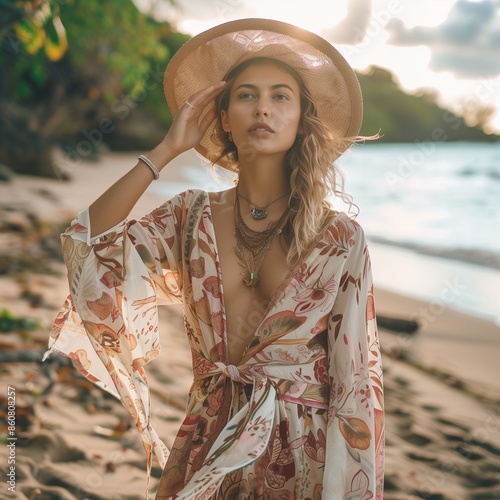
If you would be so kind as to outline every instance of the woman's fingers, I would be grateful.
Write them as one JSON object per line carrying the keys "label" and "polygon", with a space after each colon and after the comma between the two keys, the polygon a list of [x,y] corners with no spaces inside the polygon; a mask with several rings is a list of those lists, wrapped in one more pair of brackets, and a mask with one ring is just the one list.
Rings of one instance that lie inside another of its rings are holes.
{"label": "woman's fingers", "polygon": [[224,86],[226,82],[220,82],[209,87],[203,89],[194,94],[187,99],[186,103],[182,106],[178,115],[172,124],[164,140],[167,145],[173,150],[183,152],[197,145],[203,136],[207,128],[214,118],[216,113],[214,99]]}
{"label": "woman's fingers", "polygon": [[205,105],[212,100],[215,96],[224,86],[227,82],[222,81],[215,84],[205,88],[201,90],[190,96],[190,97],[186,102],[190,104],[196,108],[196,107]]}
{"label": "woman's fingers", "polygon": [[203,89],[194,94],[186,101],[185,106],[197,120],[197,127],[204,131],[215,117],[215,104],[214,99],[226,84],[227,83],[223,81]]}
{"label": "woman's fingers", "polygon": [[205,113],[201,115],[198,121],[198,126],[201,130],[206,131],[206,130],[210,124],[215,118],[216,117],[215,106],[213,105],[212,104],[211,109],[207,109]]}

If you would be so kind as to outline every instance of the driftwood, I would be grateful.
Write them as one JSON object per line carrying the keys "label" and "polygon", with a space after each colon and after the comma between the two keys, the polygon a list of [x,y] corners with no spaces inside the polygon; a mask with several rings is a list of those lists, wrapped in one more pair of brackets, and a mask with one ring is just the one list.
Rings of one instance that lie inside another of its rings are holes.
{"label": "driftwood", "polygon": [[43,356],[46,350],[47,349],[14,349],[4,350],[4,349],[0,351],[0,363],[6,363],[29,362],[41,362]]}
{"label": "driftwood", "polygon": [[408,320],[399,318],[389,317],[377,315],[376,317],[378,326],[380,328],[386,329],[394,332],[408,334],[412,334],[416,333],[420,325],[415,321]]}

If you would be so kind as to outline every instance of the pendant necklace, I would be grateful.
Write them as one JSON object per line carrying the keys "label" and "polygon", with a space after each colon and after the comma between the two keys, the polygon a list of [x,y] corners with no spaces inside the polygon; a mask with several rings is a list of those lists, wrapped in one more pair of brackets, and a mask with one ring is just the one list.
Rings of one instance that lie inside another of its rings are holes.
{"label": "pendant necklace", "polygon": [[247,201],[250,205],[250,211],[251,215],[254,220],[261,220],[266,218],[268,214],[267,208],[269,207],[281,199],[289,195],[289,192],[281,196],[275,200],[268,204],[263,207],[258,207],[250,200],[239,193],[238,188],[236,188],[236,196],[241,198]]}
{"label": "pendant necklace", "polygon": [[243,278],[244,283],[253,291],[260,281],[258,273],[264,259],[270,249],[274,239],[280,235],[289,219],[290,211],[288,208],[284,211],[279,220],[270,224],[266,230],[262,231],[255,231],[248,227],[244,221],[241,213],[238,195],[236,197],[234,209],[235,225],[235,235],[237,243],[235,250],[241,264],[246,270],[245,276]]}

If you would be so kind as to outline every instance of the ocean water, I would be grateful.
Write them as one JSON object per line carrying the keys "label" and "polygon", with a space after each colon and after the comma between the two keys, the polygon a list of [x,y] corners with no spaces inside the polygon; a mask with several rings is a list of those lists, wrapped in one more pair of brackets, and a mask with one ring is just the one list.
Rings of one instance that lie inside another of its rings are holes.
{"label": "ocean water", "polygon": [[360,208],[358,220],[372,240],[418,250],[425,253],[471,262],[500,269],[500,143],[439,143],[432,142],[411,144],[368,144],[354,148],[339,162],[346,175],[346,188]]}
{"label": "ocean water", "polygon": [[491,319],[500,325],[500,301],[498,297],[500,286],[500,143],[414,143],[410,144],[369,144],[354,148],[339,162],[346,176],[346,189],[360,208],[358,220],[363,227],[369,240],[375,281],[379,286],[435,303],[445,302],[449,307]]}
{"label": "ocean water", "polygon": [[[430,301],[446,296],[450,307],[489,318],[500,323],[500,166],[500,143],[430,143],[404,144],[367,144],[353,148],[338,162],[345,175],[346,189],[360,209],[357,220],[363,227],[368,239],[373,263],[375,281],[379,286]],[[182,175],[173,182],[162,174],[162,180],[153,185],[153,189],[168,197],[191,186],[215,191],[232,187],[231,176],[218,183],[210,176],[200,160],[190,152],[177,161],[182,167]],[[347,205],[335,199],[336,209],[347,210]]]}

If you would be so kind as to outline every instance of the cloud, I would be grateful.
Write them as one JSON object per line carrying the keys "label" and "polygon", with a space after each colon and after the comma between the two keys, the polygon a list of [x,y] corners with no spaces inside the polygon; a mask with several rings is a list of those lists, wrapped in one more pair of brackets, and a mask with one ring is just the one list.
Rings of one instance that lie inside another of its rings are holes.
{"label": "cloud", "polygon": [[371,0],[350,0],[348,6],[347,15],[342,21],[329,31],[328,38],[332,43],[347,44],[357,44],[361,42],[365,36],[366,31],[369,25],[371,17]]}
{"label": "cloud", "polygon": [[427,45],[431,50],[431,57],[430,68],[436,71],[449,71],[458,77],[469,78],[491,77],[500,74],[500,0],[486,0],[475,2],[464,0],[458,0],[453,6],[447,19],[440,25],[436,27],[429,27],[417,26],[411,29],[406,27],[400,19],[393,19],[385,26],[390,35],[387,43],[402,46],[408,46]]}

